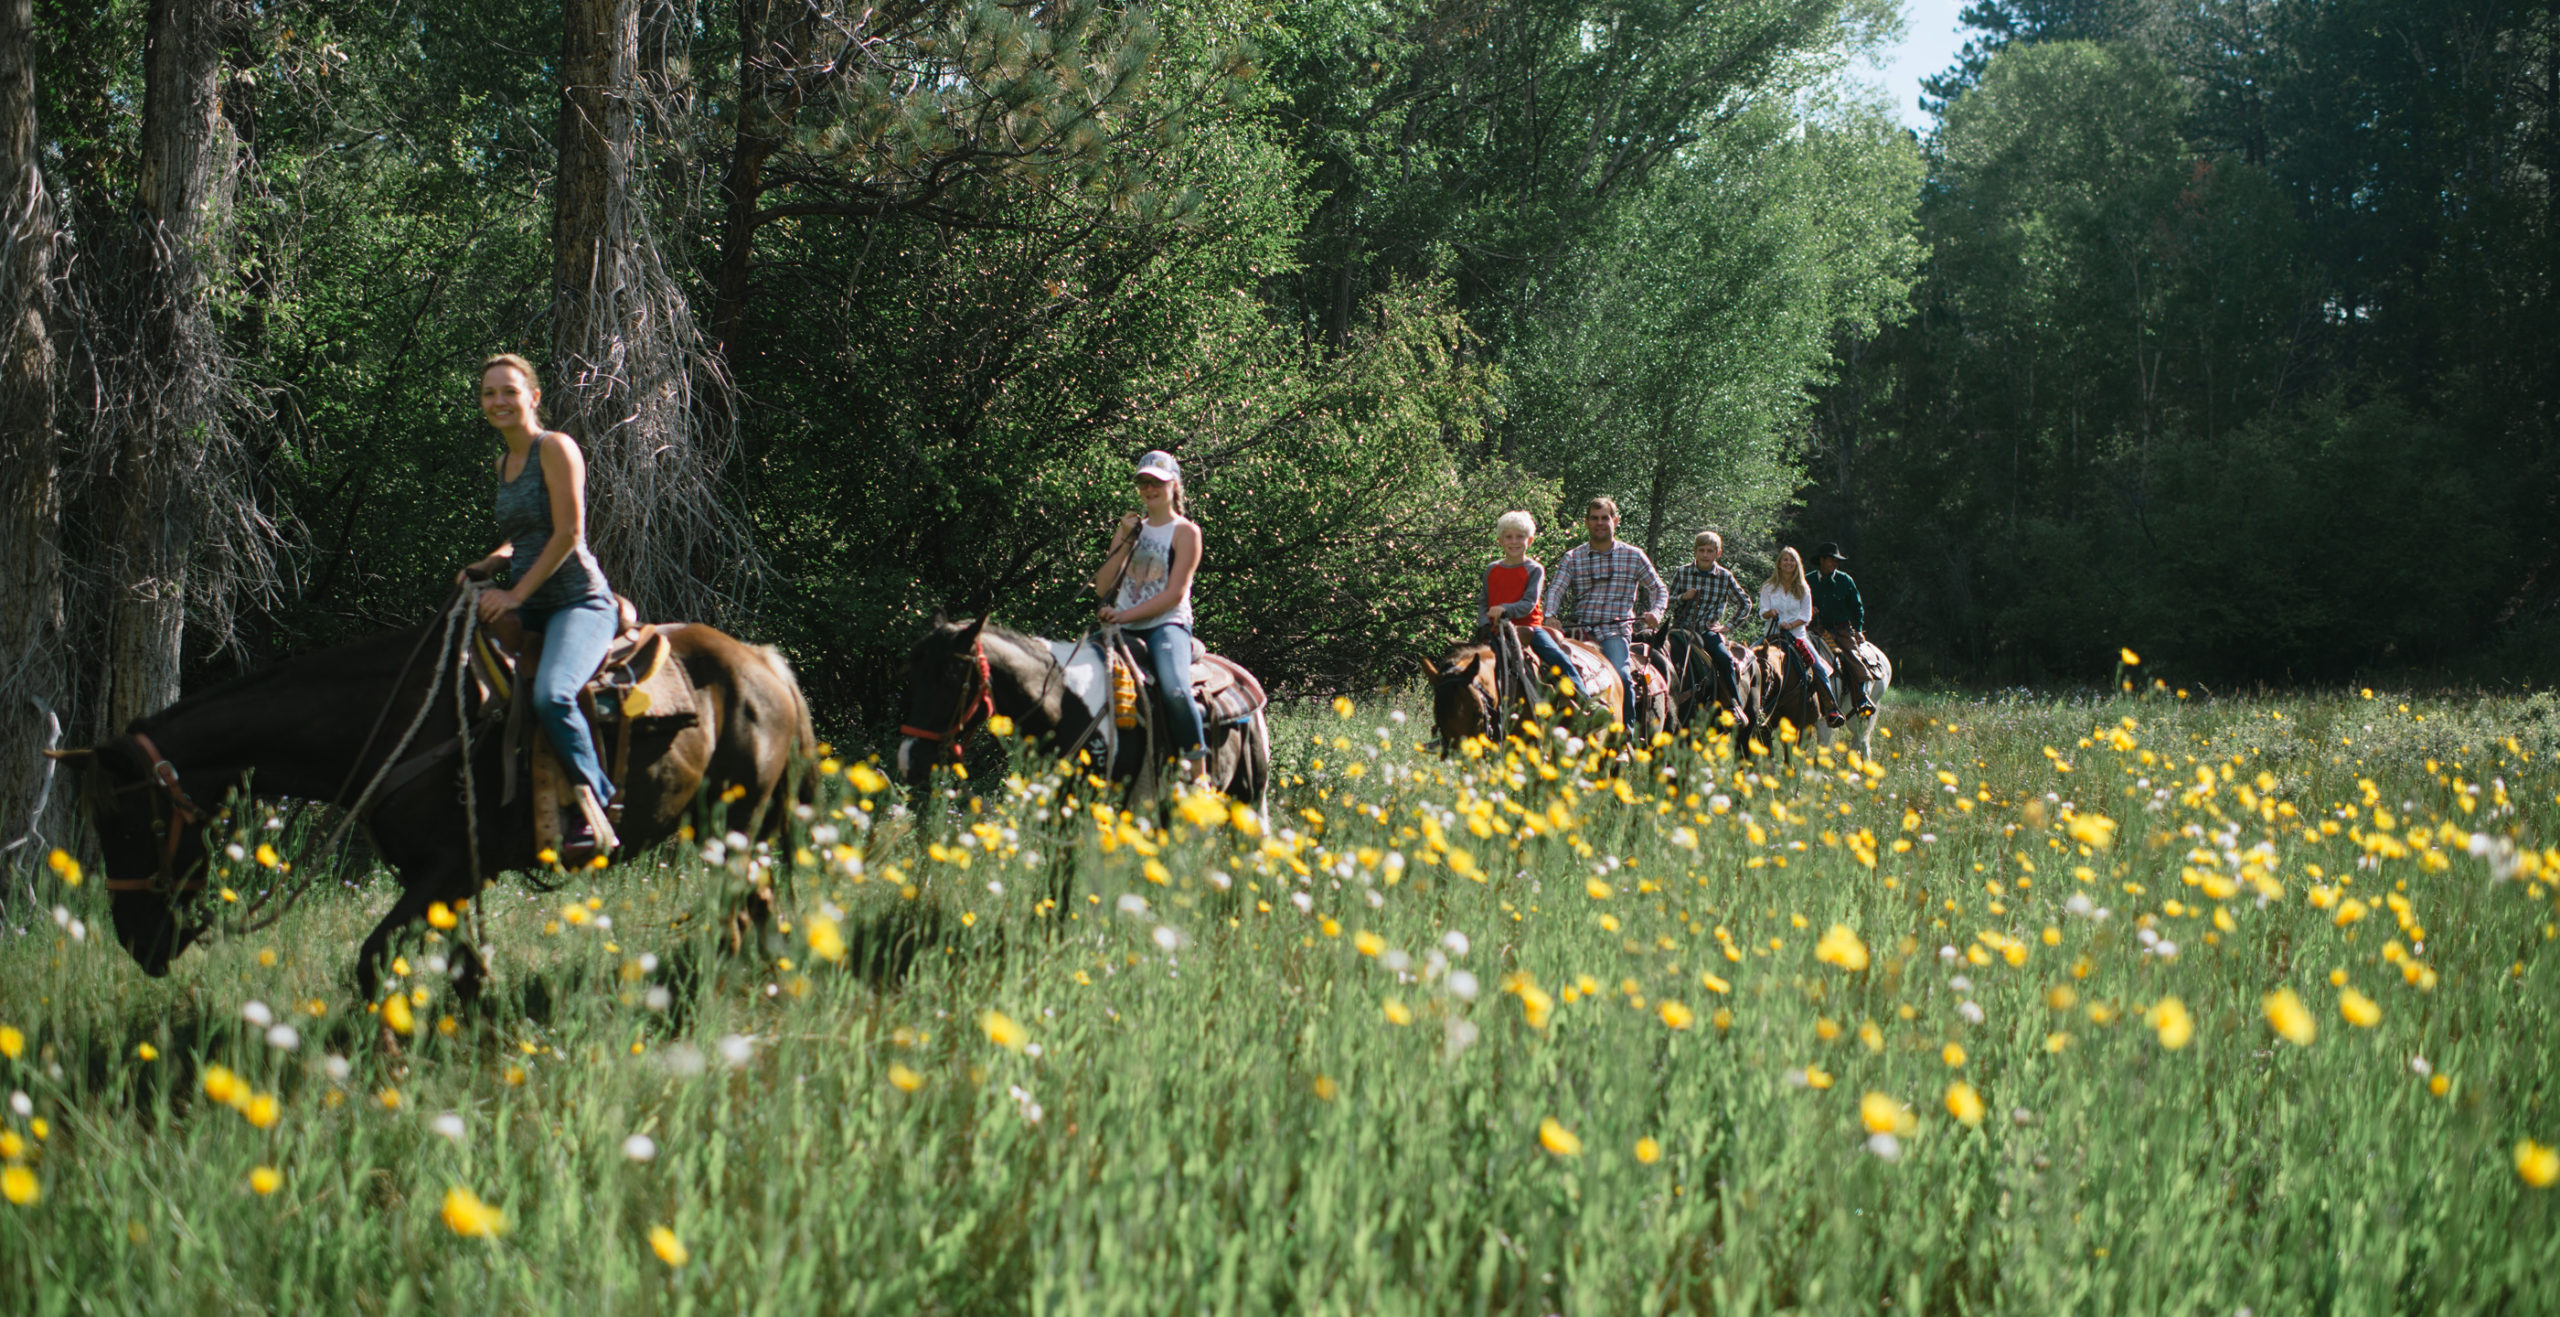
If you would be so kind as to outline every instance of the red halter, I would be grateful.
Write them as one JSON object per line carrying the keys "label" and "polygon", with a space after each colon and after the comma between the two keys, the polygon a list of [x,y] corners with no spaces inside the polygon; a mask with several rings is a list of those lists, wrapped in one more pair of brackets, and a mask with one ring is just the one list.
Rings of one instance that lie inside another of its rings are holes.
{"label": "red halter", "polygon": [[[158,871],[150,878],[106,878],[103,886],[110,892],[159,890],[168,888],[175,880],[174,868],[176,853],[185,825],[201,821],[204,813],[187,795],[180,783],[178,770],[159,750],[147,735],[136,732],[133,738],[149,765],[149,785],[158,787],[170,802],[170,816],[165,832]],[[200,879],[178,885],[179,890],[202,890],[206,884]]]}
{"label": "red halter", "polygon": [[901,725],[901,735],[939,744],[947,744],[952,758],[957,759],[963,754],[960,739],[969,727],[994,713],[991,671],[981,635],[972,644],[974,695],[964,685],[962,697],[955,707],[953,722],[940,733],[910,725]]}

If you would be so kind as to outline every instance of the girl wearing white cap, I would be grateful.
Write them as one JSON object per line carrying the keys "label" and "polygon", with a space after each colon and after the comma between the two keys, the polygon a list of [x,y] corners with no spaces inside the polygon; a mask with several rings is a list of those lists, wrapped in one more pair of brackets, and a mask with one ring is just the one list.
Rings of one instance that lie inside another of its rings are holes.
{"label": "girl wearing white cap", "polygon": [[1120,625],[1124,637],[1145,654],[1170,716],[1172,741],[1195,780],[1207,773],[1207,753],[1201,715],[1192,700],[1192,615],[1190,589],[1202,555],[1200,528],[1184,514],[1180,469],[1172,454],[1156,449],[1140,457],[1134,474],[1145,512],[1131,512],[1121,519],[1108,556],[1094,577],[1094,589],[1107,600],[1098,614],[1103,622]]}

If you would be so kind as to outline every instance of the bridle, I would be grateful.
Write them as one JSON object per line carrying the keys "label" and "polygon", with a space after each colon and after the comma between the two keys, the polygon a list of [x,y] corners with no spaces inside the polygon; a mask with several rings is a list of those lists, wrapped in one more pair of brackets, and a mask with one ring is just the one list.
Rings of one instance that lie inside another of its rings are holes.
{"label": "bridle", "polygon": [[970,675],[965,678],[960,699],[955,702],[952,721],[939,732],[912,725],[902,725],[899,729],[901,735],[944,746],[950,759],[962,758],[961,740],[971,726],[994,713],[991,670],[981,634],[972,641],[970,656],[973,661]]}
{"label": "bridle", "polygon": [[[186,826],[204,821],[205,813],[184,791],[177,768],[162,754],[147,734],[137,732],[130,734],[149,766],[146,779],[139,783],[127,783],[110,788],[109,795],[119,795],[135,789],[157,788],[155,795],[166,799],[168,807],[157,868],[153,876],[138,878],[105,878],[103,885],[108,892],[149,891],[186,893],[205,890],[207,883],[201,876],[180,882],[175,872],[176,854]],[[161,822],[156,806],[154,822]]]}

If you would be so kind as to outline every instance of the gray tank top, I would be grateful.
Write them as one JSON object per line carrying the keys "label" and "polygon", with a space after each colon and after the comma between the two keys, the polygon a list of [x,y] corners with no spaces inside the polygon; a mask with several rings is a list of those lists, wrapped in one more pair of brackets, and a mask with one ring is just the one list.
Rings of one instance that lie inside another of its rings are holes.
{"label": "gray tank top", "polygon": [[[513,545],[507,577],[511,584],[517,577],[517,568],[530,566],[543,550],[554,530],[542,456],[547,437],[537,437],[529,449],[522,469],[513,480],[502,479],[495,494],[494,509],[498,536]],[[524,601],[526,607],[547,610],[611,596],[604,575],[584,540]]]}

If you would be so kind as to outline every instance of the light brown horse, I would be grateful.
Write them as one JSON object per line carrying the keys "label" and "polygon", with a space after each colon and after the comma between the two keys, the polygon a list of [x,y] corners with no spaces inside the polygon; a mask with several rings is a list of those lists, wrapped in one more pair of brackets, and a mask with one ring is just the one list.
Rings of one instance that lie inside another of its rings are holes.
{"label": "light brown horse", "polygon": [[[1536,658],[1516,637],[1497,634],[1498,644],[1481,642],[1462,643],[1437,663],[1425,658],[1422,664],[1433,685],[1435,731],[1444,755],[1473,735],[1501,739],[1536,700]],[[1567,637],[1560,642],[1569,653],[1579,653],[1592,660],[1591,669],[1599,674],[1596,682],[1579,693],[1586,706],[1603,726],[1625,722],[1627,710],[1624,692],[1596,646]]]}
{"label": "light brown horse", "polygon": [[[134,721],[121,738],[57,756],[84,765],[84,807],[99,837],[117,938],[147,974],[157,976],[209,927],[206,828],[234,788],[246,784],[259,795],[352,805],[373,785],[362,820],[381,858],[397,874],[402,893],[358,949],[357,982],[367,1002],[377,996],[379,965],[393,937],[439,902],[450,905],[477,895],[473,877],[540,868],[530,809],[500,805],[502,741],[454,656],[438,654],[459,633],[441,622],[289,658]],[[808,707],[783,657],[696,623],[660,626],[695,693],[694,721],[635,724],[622,794],[621,856],[631,858],[671,836],[701,806],[703,827],[768,839],[781,834],[792,798],[811,799],[815,781],[793,767],[814,757],[816,744]],[[461,795],[466,740],[477,809],[466,814]],[[385,764],[412,723],[418,730],[395,764]]]}

